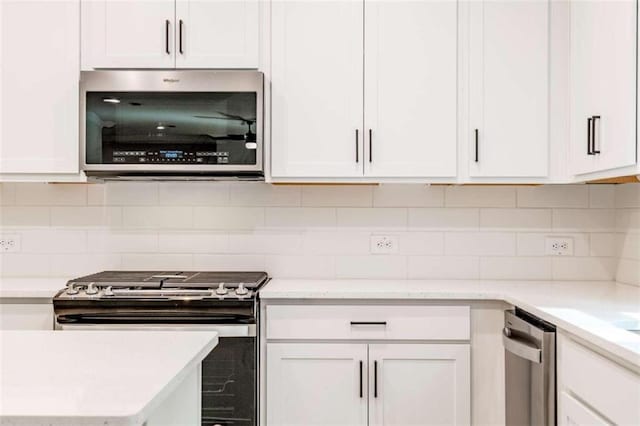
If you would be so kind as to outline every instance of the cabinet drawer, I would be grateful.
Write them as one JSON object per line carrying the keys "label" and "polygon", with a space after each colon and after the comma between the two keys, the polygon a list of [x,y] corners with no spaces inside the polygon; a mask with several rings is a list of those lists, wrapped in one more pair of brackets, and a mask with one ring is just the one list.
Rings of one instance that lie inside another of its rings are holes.
{"label": "cabinet drawer", "polygon": [[566,392],[562,392],[560,396],[560,413],[561,417],[559,420],[559,425],[566,425],[570,426],[574,425],[579,426],[585,425],[600,426],[608,426],[610,424],[596,413],[591,410],[586,406],[574,398]]}
{"label": "cabinet drawer", "polygon": [[284,305],[267,306],[266,331],[268,339],[318,339],[341,340],[361,339],[430,340],[468,340],[470,336],[470,308],[466,306],[381,306],[353,305],[349,306]]}
{"label": "cabinet drawer", "polygon": [[560,352],[559,373],[563,387],[569,390],[615,424],[626,425],[635,425],[640,424],[640,380],[640,376],[608,359],[565,337],[560,338]]}

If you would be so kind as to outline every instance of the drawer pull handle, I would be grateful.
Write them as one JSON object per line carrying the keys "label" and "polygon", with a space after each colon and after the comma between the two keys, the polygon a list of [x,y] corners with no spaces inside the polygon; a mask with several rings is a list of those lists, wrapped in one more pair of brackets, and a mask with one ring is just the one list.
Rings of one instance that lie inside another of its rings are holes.
{"label": "drawer pull handle", "polygon": [[384,321],[352,321],[349,323],[353,326],[363,325],[380,326],[386,326],[388,322]]}

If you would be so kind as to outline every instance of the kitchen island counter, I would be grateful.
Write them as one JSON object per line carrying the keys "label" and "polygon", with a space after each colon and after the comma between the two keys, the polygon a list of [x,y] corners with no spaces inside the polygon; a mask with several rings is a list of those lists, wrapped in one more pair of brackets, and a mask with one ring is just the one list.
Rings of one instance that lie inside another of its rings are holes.
{"label": "kitchen island counter", "polygon": [[219,343],[216,332],[181,331],[1,331],[0,336],[0,425],[7,425],[89,426],[96,425],[154,425],[154,418],[176,415],[175,420],[200,418],[199,370],[202,360]]}

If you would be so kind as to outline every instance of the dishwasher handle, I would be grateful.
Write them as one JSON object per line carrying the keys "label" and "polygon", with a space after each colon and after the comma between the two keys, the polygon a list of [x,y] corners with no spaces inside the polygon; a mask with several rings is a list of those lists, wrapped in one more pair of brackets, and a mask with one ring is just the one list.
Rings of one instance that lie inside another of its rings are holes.
{"label": "dishwasher handle", "polygon": [[532,343],[517,338],[511,335],[509,328],[504,328],[502,335],[503,347],[510,352],[518,356],[527,360],[538,364],[542,364],[542,351]]}

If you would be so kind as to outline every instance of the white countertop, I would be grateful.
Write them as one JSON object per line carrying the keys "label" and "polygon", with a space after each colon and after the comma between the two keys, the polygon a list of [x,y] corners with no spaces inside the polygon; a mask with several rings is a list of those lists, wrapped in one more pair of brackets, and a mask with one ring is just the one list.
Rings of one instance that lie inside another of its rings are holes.
{"label": "white countertop", "polygon": [[203,359],[218,343],[217,333],[196,331],[119,331],[1,331],[0,336],[0,424],[5,425],[128,425],[141,424]]}
{"label": "white countertop", "polygon": [[333,280],[273,279],[261,290],[260,295],[262,300],[291,299],[312,299],[357,300],[378,299],[413,300],[422,299],[429,300],[500,300],[519,307],[552,323],[558,327],[585,340],[607,352],[640,368],[640,336],[613,324],[622,321],[640,321],[640,288],[608,282],[497,281],[465,281],[443,280],[426,281],[412,280]]}
{"label": "white countertop", "polygon": [[50,301],[58,291],[65,287],[69,278],[60,277],[56,278],[6,278],[0,278],[0,300],[5,299],[44,299]]}

